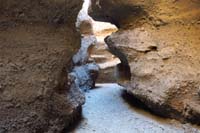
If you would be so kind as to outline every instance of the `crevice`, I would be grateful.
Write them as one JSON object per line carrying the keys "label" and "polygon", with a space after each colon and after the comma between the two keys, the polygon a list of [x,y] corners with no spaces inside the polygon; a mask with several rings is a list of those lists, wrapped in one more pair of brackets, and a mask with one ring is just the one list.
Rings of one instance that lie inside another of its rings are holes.
{"label": "crevice", "polygon": [[[82,35],[81,47],[78,52],[73,58],[73,62],[75,66],[73,72],[77,73],[76,79],[79,79],[79,84],[82,82],[86,82],[82,84],[88,84],[87,81],[91,80],[93,80],[93,86],[82,89],[82,90],[86,91],[94,87],[95,81],[97,80],[97,82],[101,80],[104,80],[100,82],[110,82],[108,81],[107,80],[106,76],[107,74],[108,78],[113,77],[111,81],[112,82],[116,82],[120,83],[130,81],[131,79],[131,72],[129,64],[126,55],[119,50],[113,43],[109,37],[112,33],[117,32],[117,27],[121,27],[115,23],[114,22],[115,26],[114,26],[109,23],[94,21],[88,14],[88,9],[90,8],[91,4],[90,0],[85,0],[82,8],[78,15],[76,24],[77,28]],[[89,63],[91,63],[92,61],[93,65],[98,65],[100,69],[96,68],[95,71],[91,70],[93,74],[94,79],[90,78],[86,81],[83,81],[83,77],[80,76],[80,72],[82,76],[85,73],[85,77],[87,77],[88,73],[89,72],[84,72],[87,68],[85,66]],[[123,10],[122,11],[126,10],[129,15],[130,13],[131,12],[141,12],[139,7],[137,7],[131,8],[126,6],[119,9]],[[101,77],[102,73],[106,72],[106,71],[109,72]],[[100,73],[100,80],[98,80],[97,77]],[[80,68],[84,68],[83,69],[81,73]],[[105,53],[109,51],[109,54]],[[112,75],[114,76],[109,76]]]}

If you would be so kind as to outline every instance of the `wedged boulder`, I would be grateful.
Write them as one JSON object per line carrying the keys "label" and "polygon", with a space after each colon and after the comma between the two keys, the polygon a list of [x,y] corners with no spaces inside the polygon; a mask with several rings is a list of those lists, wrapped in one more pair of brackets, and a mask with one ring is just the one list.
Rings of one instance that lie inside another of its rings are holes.
{"label": "wedged boulder", "polygon": [[69,78],[68,74],[73,68],[72,57],[78,50],[80,46],[80,35],[76,30],[75,24],[77,15],[81,8],[82,1],[76,0],[53,1],[47,0],[14,0],[16,1],[10,0],[6,1],[0,0],[0,59],[0,132],[13,133],[57,133],[61,132],[75,120],[81,114],[81,106],[84,102],[84,95],[80,89],[74,86],[74,81]]}
{"label": "wedged boulder", "polygon": [[[139,14],[135,16],[129,15],[125,17],[118,14],[120,16],[114,16],[115,23],[120,27],[119,31],[106,38],[106,42],[111,52],[115,55],[120,58],[121,61],[126,67],[128,71],[130,67],[131,78],[121,80],[119,83],[125,86],[126,90],[143,103],[153,112],[160,115],[181,120],[188,120],[194,123],[200,124],[199,114],[200,112],[199,108],[200,102],[199,92],[200,80],[200,58],[199,60],[200,52],[200,43],[199,36],[200,32],[199,17],[200,10],[199,5],[199,1],[192,1],[188,0],[184,1],[154,1],[151,9],[148,2],[143,1],[143,4],[135,4],[134,1],[122,1],[118,0],[108,1],[106,6],[104,0],[100,0],[93,5],[91,14],[98,19],[107,20],[113,22],[108,19],[113,19],[112,14],[115,14],[115,10],[119,10],[121,14],[125,13],[133,7],[138,6],[144,14]],[[120,10],[127,2],[131,3],[132,7],[124,10]],[[107,17],[103,16],[106,14],[101,14],[101,10],[106,11]]]}

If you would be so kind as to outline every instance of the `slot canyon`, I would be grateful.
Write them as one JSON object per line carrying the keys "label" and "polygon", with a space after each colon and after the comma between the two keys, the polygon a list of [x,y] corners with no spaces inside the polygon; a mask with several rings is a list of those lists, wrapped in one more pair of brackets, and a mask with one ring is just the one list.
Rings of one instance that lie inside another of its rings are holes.
{"label": "slot canyon", "polygon": [[200,0],[5,0],[0,0],[0,133],[200,133],[200,12]]}

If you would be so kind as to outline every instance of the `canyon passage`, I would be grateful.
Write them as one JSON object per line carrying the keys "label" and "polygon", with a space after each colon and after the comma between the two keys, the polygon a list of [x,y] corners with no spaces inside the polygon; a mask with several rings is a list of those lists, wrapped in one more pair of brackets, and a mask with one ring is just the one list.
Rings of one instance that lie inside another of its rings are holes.
{"label": "canyon passage", "polygon": [[6,1],[0,0],[0,133],[122,133],[199,133],[200,115],[200,23],[200,0],[145,0],[72,0],[24,0]]}

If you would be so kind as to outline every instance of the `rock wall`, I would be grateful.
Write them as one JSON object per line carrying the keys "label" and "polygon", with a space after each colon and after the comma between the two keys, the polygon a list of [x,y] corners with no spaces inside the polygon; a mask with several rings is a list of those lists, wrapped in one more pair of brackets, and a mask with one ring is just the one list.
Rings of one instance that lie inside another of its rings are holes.
{"label": "rock wall", "polygon": [[97,20],[108,21],[114,23],[120,28],[119,31],[106,38],[106,42],[111,52],[120,58],[125,67],[118,68],[126,72],[130,70],[130,74],[124,74],[132,77],[123,79],[120,82],[126,89],[132,95],[139,100],[153,112],[162,116],[174,118],[185,121],[186,120],[199,124],[200,122],[200,98],[198,94],[200,83],[199,55],[200,51],[199,43],[200,45],[200,2],[197,0],[187,0],[183,1],[175,0],[164,0],[160,1],[156,0],[152,1],[119,0],[93,0],[93,4],[90,13],[93,18]]}
{"label": "rock wall", "polygon": [[18,0],[12,1],[14,0],[8,0],[6,1],[0,0],[1,20],[4,19],[9,18],[13,20],[25,21],[34,22],[39,21],[53,23],[59,23],[68,22],[70,25],[70,23],[74,25],[74,21],[76,20],[77,16],[77,14],[80,10],[82,6],[83,1],[76,1],[78,0],[73,1],[65,0],[58,0],[60,1],[50,0],[47,1],[43,0],[38,0],[34,1],[30,0]]}
{"label": "rock wall", "polygon": [[84,95],[74,83],[75,82],[68,73],[72,71],[73,65],[71,59],[73,55],[77,52],[80,46],[80,36],[75,27],[76,18],[82,6],[82,1],[76,0],[71,1],[67,0],[53,1],[55,0],[6,0],[8,1],[0,0],[0,119],[0,132],[3,133],[58,133],[62,131],[74,121],[81,114],[81,106],[84,102]]}

